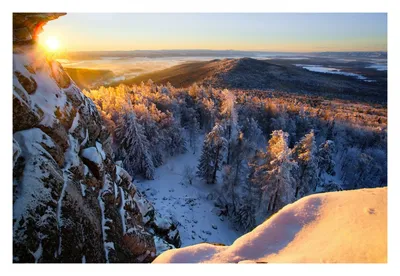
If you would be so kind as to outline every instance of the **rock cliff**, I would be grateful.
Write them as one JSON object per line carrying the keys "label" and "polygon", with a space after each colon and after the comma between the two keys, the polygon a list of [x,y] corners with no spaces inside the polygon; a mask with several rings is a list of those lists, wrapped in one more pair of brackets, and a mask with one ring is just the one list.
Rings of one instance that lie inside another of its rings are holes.
{"label": "rock cliff", "polygon": [[13,262],[151,262],[155,257],[160,243],[167,248],[179,247],[180,243],[179,235],[174,224],[158,226],[156,213],[153,207],[136,189],[129,174],[114,160],[111,146],[112,138],[93,102],[82,93],[57,61],[53,60],[38,48],[36,40],[44,24],[65,14],[50,13],[46,14],[13,14],[13,212]]}

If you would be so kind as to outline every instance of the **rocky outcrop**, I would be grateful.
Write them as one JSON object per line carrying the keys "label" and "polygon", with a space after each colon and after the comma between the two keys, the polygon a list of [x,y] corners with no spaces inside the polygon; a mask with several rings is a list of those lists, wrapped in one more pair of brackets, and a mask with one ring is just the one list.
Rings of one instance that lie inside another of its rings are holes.
{"label": "rocky outcrop", "polygon": [[163,240],[177,248],[181,247],[181,242],[179,232],[177,228],[177,226],[171,219],[163,217],[157,212],[156,212],[154,217],[155,218],[150,221],[150,225],[157,235],[157,236],[162,237]]}
{"label": "rocky outcrop", "polygon": [[[104,125],[100,115],[92,101],[84,95],[65,72],[59,63],[50,59],[43,53],[38,50],[34,42],[38,31],[47,21],[58,17],[62,14],[14,14],[14,44],[18,43],[18,51],[14,47],[13,62],[13,219],[13,262],[149,262],[153,260],[157,253],[155,238],[156,233],[152,229],[154,218],[154,207],[137,192],[130,175],[121,167],[114,162],[110,134]],[[153,210],[152,215],[142,216],[143,202],[147,204],[145,208]],[[168,244],[162,237],[156,238]],[[169,230],[162,235],[169,235]]]}

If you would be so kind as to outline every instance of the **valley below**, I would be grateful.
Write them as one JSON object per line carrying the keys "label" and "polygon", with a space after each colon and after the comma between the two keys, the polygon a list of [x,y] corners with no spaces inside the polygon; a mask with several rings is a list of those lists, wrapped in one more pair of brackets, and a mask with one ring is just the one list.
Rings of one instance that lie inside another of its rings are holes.
{"label": "valley below", "polygon": [[[214,200],[215,192],[221,187],[207,185],[198,180],[194,180],[191,184],[185,177],[185,169],[186,167],[195,172],[200,153],[194,155],[191,151],[186,153],[172,158],[165,164],[156,169],[154,180],[137,179],[134,183],[144,196],[149,200],[164,219],[171,220],[178,225],[180,236],[182,243],[181,247],[207,242],[226,245],[232,244],[243,232],[233,228],[235,226],[225,216],[220,213],[220,209],[214,204]],[[201,136],[198,142],[201,142]]]}

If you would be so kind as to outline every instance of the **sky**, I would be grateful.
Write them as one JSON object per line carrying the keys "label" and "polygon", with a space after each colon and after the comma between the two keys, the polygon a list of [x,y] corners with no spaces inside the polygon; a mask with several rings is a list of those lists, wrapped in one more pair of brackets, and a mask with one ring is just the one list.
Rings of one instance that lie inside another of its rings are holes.
{"label": "sky", "polygon": [[47,24],[41,36],[41,40],[51,37],[56,37],[59,41],[62,49],[68,51],[158,50],[169,49],[201,49],[224,50],[275,51],[284,52],[339,51],[387,51],[387,13],[343,13],[339,14],[325,13],[249,13],[179,13],[175,14],[159,13],[69,13],[64,16]]}

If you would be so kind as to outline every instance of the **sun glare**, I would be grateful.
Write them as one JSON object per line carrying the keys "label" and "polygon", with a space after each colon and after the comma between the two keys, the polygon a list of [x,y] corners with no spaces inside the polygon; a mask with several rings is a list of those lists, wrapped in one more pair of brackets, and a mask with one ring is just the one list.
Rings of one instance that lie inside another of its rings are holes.
{"label": "sun glare", "polygon": [[48,51],[54,52],[58,50],[60,45],[59,42],[59,40],[55,37],[51,37],[47,38],[47,39],[45,43],[47,47]]}

